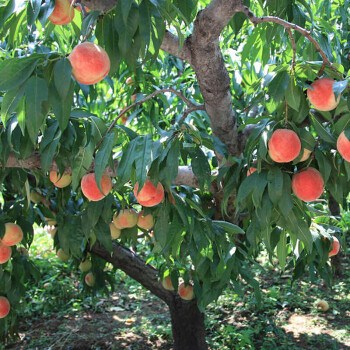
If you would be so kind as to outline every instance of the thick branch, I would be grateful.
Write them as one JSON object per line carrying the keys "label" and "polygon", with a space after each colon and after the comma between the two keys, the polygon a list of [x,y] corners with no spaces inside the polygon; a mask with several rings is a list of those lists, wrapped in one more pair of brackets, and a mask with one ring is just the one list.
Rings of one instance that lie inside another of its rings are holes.
{"label": "thick branch", "polygon": [[232,99],[230,85],[230,78],[220,49],[219,40],[220,33],[225,27],[241,5],[241,1],[237,0],[213,0],[203,11],[199,12],[196,20],[194,24],[193,34],[190,38],[192,65],[196,73],[201,92],[204,98],[206,110],[210,118],[213,132],[227,147],[229,151],[232,155],[239,156],[244,147],[238,140],[236,120],[232,105]]}
{"label": "thick branch", "polygon": [[[32,170],[41,170],[41,157],[39,153],[35,153],[30,157],[25,160],[18,160],[12,152],[9,157],[5,166],[7,168],[20,168]],[[178,170],[178,174],[173,183],[174,186],[178,186],[183,185],[192,187],[199,188],[198,180],[193,173],[191,167],[187,166],[179,166]],[[113,177],[117,176],[118,161],[115,161],[114,169],[109,167],[105,170],[107,174]],[[59,171],[59,170],[55,161],[53,161],[49,170]],[[71,173],[71,169],[69,167],[65,172]],[[93,168],[92,164],[91,171]],[[2,166],[1,162],[0,166]]]}
{"label": "thick branch", "polygon": [[112,254],[104,247],[97,243],[96,242],[90,250],[90,251],[98,256],[111,263],[114,267],[123,271],[129,276],[138,282],[155,295],[169,305],[171,305],[174,301],[174,293],[171,292],[164,289],[158,279],[158,272],[155,268],[148,264],[132,251],[116,243],[113,243],[113,250]]}
{"label": "thick branch", "polygon": [[185,41],[180,51],[180,43],[178,37],[168,31],[166,31],[161,45],[161,49],[166,52],[191,64],[191,55],[190,48],[187,42],[188,41]]}

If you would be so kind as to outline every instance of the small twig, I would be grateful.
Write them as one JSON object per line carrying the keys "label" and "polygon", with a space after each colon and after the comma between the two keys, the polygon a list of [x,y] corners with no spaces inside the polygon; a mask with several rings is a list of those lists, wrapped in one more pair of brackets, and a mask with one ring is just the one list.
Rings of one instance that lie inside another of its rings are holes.
{"label": "small twig", "polygon": [[257,17],[247,6],[241,5],[238,8],[238,10],[244,13],[254,25],[270,22],[276,23],[281,25],[287,29],[292,29],[300,33],[310,41],[314,46],[317,52],[319,52],[323,60],[323,64],[328,66],[334,71],[338,74],[338,76],[342,78],[341,74],[334,68],[324,52],[321,48],[317,41],[312,37],[310,32],[303,28],[293,23],[291,23],[280,18],[275,16],[267,16]]}
{"label": "small twig", "polygon": [[204,109],[204,105],[195,105],[180,92],[172,88],[167,88],[165,89],[157,90],[152,93],[141,100],[134,103],[123,109],[115,119],[107,130],[105,134],[98,143],[95,149],[94,154],[95,155],[97,150],[101,145],[106,135],[109,134],[112,129],[113,129],[117,122],[121,117],[123,115],[131,109],[138,105],[140,105],[147,101],[151,99],[155,96],[159,94],[169,92],[173,93],[183,100],[186,104],[190,106],[191,111],[198,109]]}
{"label": "small twig", "polygon": [[288,104],[286,98],[285,100],[285,127],[287,127],[288,121]]}
{"label": "small twig", "polygon": [[286,28],[287,31],[289,35],[291,41],[293,53],[293,54],[291,69],[293,73],[295,69],[296,57],[296,45],[295,40],[293,36],[290,28]]}
{"label": "small twig", "polygon": [[205,105],[203,104],[201,105],[197,105],[189,108],[184,111],[183,115],[180,119],[179,122],[181,122],[185,120],[188,115],[189,114],[194,111],[199,110],[205,110]]}

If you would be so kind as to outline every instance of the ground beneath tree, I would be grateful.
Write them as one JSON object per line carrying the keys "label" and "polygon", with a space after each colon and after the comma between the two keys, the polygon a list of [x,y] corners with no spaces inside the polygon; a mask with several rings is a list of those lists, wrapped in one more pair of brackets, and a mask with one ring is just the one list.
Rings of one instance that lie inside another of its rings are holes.
{"label": "ground beneath tree", "polygon": [[[37,320],[21,321],[20,336],[22,340],[5,348],[11,350],[49,349],[56,350],[83,350],[87,349],[116,350],[121,349],[140,350],[159,349],[168,350],[172,349],[170,337],[150,333],[152,321],[161,319],[169,321],[166,307],[157,301],[142,304],[136,312],[123,309],[119,306],[118,298],[109,299],[101,299],[98,312],[88,311],[78,315],[69,315]],[[349,325],[350,313],[346,311],[345,318],[340,318],[330,312],[317,315],[300,314],[284,309],[274,315],[275,323],[280,324],[281,336],[286,338],[281,343],[280,349],[334,349],[341,350],[350,349],[350,337],[339,342],[339,332]],[[251,316],[248,312],[233,311],[231,316],[217,322],[224,322],[242,330],[249,325]],[[276,332],[264,333],[265,337],[276,337]],[[256,347],[256,349],[269,349],[269,347]],[[148,320],[149,327],[144,323],[144,319]]]}

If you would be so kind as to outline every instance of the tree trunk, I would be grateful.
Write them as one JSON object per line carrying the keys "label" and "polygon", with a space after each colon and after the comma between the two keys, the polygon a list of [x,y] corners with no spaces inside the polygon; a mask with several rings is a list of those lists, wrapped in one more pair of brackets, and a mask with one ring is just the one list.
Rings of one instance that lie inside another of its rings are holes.
{"label": "tree trunk", "polygon": [[198,309],[197,304],[194,300],[190,302],[182,301],[179,297],[175,297],[174,302],[169,305],[172,325],[172,331],[174,346],[174,350],[207,350],[208,348],[205,338],[204,314]]}
{"label": "tree trunk", "polygon": [[114,267],[122,270],[129,276],[137,281],[147,289],[166,303],[169,307],[171,317],[174,346],[173,350],[207,350],[208,348],[205,338],[204,314],[199,311],[196,300],[188,301],[182,300],[177,293],[165,290],[158,278],[158,271],[139,257],[136,253],[116,243],[113,243],[113,254],[104,247],[98,243],[95,243],[92,248],[88,247],[88,250],[113,264]]}

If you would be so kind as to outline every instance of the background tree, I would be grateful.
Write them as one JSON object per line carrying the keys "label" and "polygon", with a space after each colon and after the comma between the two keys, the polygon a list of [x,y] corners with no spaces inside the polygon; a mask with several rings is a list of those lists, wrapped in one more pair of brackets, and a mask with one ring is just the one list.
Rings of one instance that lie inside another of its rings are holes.
{"label": "background tree", "polygon": [[[329,251],[333,249],[336,220],[319,202],[332,200],[332,208],[347,207],[350,174],[348,80],[348,1],[275,1],[199,0],[122,0],[116,1],[88,0],[74,3],[67,0],[0,1],[1,47],[0,79],[2,128],[0,133],[2,194],[0,236],[4,242],[6,234],[14,235],[5,224],[16,223],[23,233],[22,244],[28,248],[33,240],[33,224],[50,223],[55,246],[61,259],[71,259],[76,265],[85,260],[82,277],[96,291],[112,280],[103,268],[108,261],[138,282],[169,305],[175,349],[205,349],[204,308],[218,298],[225,288],[238,288],[243,279],[254,288],[257,304],[260,300],[259,288],[249,268],[262,243],[271,257],[276,255],[282,270],[291,269],[295,280],[308,269],[330,279]],[[12,257],[0,265],[0,294],[9,301],[10,309],[0,321],[2,336],[15,332],[16,306],[24,292],[23,283],[32,276],[38,278],[35,268],[30,261],[24,261],[12,245]],[[153,231],[143,228],[142,235],[135,224],[139,218],[129,208],[142,209],[154,219]],[[143,256],[145,251],[136,251],[137,243],[146,236],[152,239],[152,256]],[[110,224],[112,220],[116,226],[111,236]]]}

